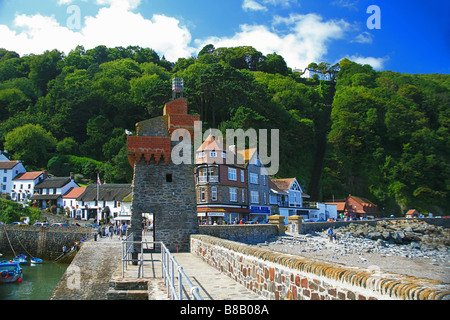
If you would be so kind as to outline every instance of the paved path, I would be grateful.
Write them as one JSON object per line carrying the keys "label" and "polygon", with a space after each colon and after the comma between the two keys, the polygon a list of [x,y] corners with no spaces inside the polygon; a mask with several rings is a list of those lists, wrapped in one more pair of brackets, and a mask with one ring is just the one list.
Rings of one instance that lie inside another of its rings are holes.
{"label": "paved path", "polygon": [[[54,293],[52,299],[77,300],[106,300],[110,280],[115,272],[121,275],[122,265],[121,258],[122,242],[115,235],[112,240],[104,237],[95,242],[91,240],[83,244],[82,248],[74,260],[71,266],[61,280],[60,284]],[[198,287],[201,297],[205,300],[265,300],[262,296],[258,295],[207,264],[191,253],[173,253],[174,258],[181,266],[193,284]],[[163,283],[161,267],[161,253],[156,253],[144,254],[144,259],[149,261],[144,261],[144,274],[143,279],[150,281],[149,299],[156,300],[168,300],[166,288]],[[138,267],[128,264],[125,271],[125,278],[137,278]],[[72,282],[73,274],[70,269],[74,269],[81,273],[81,283],[75,289],[70,287]],[[185,289],[183,295],[184,299],[188,298],[189,289]]]}

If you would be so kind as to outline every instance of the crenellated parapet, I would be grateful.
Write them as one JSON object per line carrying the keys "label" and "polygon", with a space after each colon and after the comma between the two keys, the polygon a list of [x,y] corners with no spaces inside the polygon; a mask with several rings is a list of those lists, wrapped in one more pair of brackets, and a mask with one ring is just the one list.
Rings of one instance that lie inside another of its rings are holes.
{"label": "crenellated parapet", "polygon": [[166,137],[158,137],[136,136],[127,136],[127,153],[130,164],[134,167],[135,162],[139,163],[143,157],[148,165],[152,157],[158,165],[162,157],[166,164],[168,164],[170,160],[171,154],[171,142],[170,138]]}

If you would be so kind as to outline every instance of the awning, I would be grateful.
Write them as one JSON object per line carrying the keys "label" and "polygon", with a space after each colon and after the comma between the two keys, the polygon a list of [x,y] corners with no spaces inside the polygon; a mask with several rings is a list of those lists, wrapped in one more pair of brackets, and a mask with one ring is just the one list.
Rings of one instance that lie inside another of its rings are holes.
{"label": "awning", "polygon": [[222,216],[226,213],[242,213],[247,214],[252,212],[247,208],[243,208],[225,207],[198,207],[197,210],[198,216],[205,216],[206,213],[209,216]]}
{"label": "awning", "polygon": [[128,220],[126,221],[131,220],[131,216],[117,216],[119,217],[115,217],[114,220],[119,221]]}

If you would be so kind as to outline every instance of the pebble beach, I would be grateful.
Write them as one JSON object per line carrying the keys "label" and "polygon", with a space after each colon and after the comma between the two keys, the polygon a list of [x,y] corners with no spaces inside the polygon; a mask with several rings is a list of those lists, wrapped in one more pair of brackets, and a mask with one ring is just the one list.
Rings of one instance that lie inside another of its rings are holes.
{"label": "pebble beach", "polygon": [[411,221],[406,225],[393,222],[381,221],[376,227],[352,224],[348,226],[337,228],[333,230],[337,237],[337,241],[329,241],[326,230],[310,234],[295,234],[287,232],[282,236],[275,237],[263,243],[256,244],[260,247],[267,247],[272,250],[294,255],[327,261],[342,265],[383,272],[388,272],[440,281],[446,285],[450,284],[450,238],[449,229],[437,226],[432,226],[420,221]]}

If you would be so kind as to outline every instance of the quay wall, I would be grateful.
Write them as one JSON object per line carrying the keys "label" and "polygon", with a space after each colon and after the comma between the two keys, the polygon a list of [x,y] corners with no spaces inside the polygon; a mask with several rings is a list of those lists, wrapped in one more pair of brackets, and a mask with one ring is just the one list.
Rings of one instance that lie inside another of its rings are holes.
{"label": "quay wall", "polygon": [[416,218],[412,219],[404,218],[391,218],[393,219],[373,220],[363,220],[343,221],[321,222],[315,222],[311,223],[309,222],[301,223],[299,227],[298,233],[303,234],[312,233],[320,231],[326,230],[330,227],[337,228],[351,224],[367,224],[372,226],[376,226],[379,221],[400,220],[408,221],[411,220],[417,220],[426,222],[426,223],[446,228],[450,228],[450,218]]}
{"label": "quay wall", "polygon": [[265,224],[251,224],[245,225],[199,225],[199,234],[209,235],[214,237],[221,238],[233,241],[247,243],[255,243],[262,242],[266,241],[272,237],[277,236],[279,233],[277,226],[273,225]]}
{"label": "quay wall", "polygon": [[213,267],[256,293],[273,300],[437,300],[450,299],[450,294],[440,282],[396,274],[352,268],[302,257],[275,252],[267,249],[205,235],[191,235],[191,252]]}
{"label": "quay wall", "polygon": [[74,242],[79,242],[84,237],[89,240],[92,236],[92,228],[87,228],[75,226],[67,226],[63,227],[57,226],[53,227],[49,226],[40,226],[0,225],[0,252],[3,254],[14,254],[12,247],[16,254],[22,254],[35,256],[45,260],[55,260],[62,252],[62,247],[65,246],[69,249],[74,245]]}
{"label": "quay wall", "polygon": [[[257,243],[266,241],[275,236],[282,234],[276,224],[245,224],[243,225],[200,225],[198,233],[238,242],[249,243]],[[296,233],[303,234],[318,232],[326,230],[330,227],[337,228],[351,224],[358,224],[375,226],[379,221],[396,220],[403,220],[407,221],[412,219],[400,218],[392,218],[394,219],[374,220],[333,221],[331,222],[309,222],[301,223],[301,219],[296,230]],[[415,218],[413,219],[423,221],[429,224],[450,228],[450,218]],[[291,225],[292,221],[289,222]]]}

